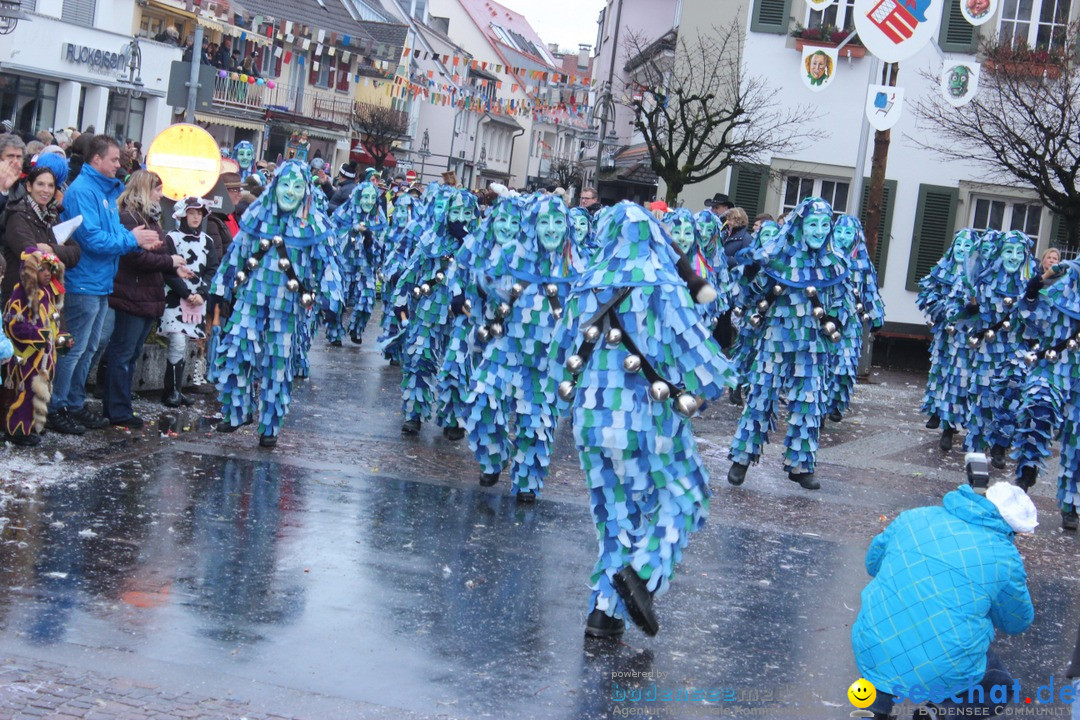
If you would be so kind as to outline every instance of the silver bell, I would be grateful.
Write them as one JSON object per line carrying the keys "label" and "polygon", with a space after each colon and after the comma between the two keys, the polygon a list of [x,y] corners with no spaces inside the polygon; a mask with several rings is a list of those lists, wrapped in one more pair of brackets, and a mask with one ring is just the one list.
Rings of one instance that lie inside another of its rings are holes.
{"label": "silver bell", "polygon": [[558,389],[558,393],[560,398],[565,401],[570,402],[574,398],[576,387],[574,383],[568,380],[560,382]]}
{"label": "silver bell", "polygon": [[280,246],[284,241],[283,237],[279,235],[273,237],[272,242],[273,246]]}
{"label": "silver bell", "polygon": [[757,307],[758,311],[762,313],[766,312],[769,308],[769,304],[767,300],[762,300],[757,303]]}
{"label": "silver bell", "polygon": [[267,238],[263,238],[259,240],[259,246],[261,250],[265,251],[269,249],[271,245],[271,241]]}
{"label": "silver bell", "polygon": [[1048,349],[1045,354],[1045,358],[1050,362],[1055,362],[1058,358],[1058,352],[1052,349]]}
{"label": "silver bell", "polygon": [[425,296],[429,296],[432,290],[430,285],[424,282],[420,287],[421,293]]}
{"label": "silver bell", "polygon": [[829,321],[824,324],[824,328],[823,328],[826,333],[831,335],[832,333],[836,332],[837,328],[835,322]]}
{"label": "silver bell", "polygon": [[553,315],[557,320],[561,318],[563,314],[563,307],[555,307],[551,310]]}
{"label": "silver bell", "polygon": [[314,305],[315,299],[314,295],[310,293],[303,293],[300,298],[300,303],[302,307],[306,309],[310,309]]}
{"label": "silver bell", "polygon": [[1011,297],[1008,297],[1004,298],[1003,302],[1006,307],[1012,307],[1015,303],[1015,299]]}
{"label": "silver bell", "polygon": [[772,287],[772,294],[775,296],[779,296],[783,291],[782,285],[777,284]]}
{"label": "silver bell", "polygon": [[235,273],[235,280],[238,284],[242,284],[246,282],[247,278],[247,274],[242,270]]}
{"label": "silver bell", "polygon": [[490,334],[489,330],[485,327],[480,327],[477,331],[477,336],[478,340],[482,343],[486,343],[490,338]]}
{"label": "silver bell", "polygon": [[834,332],[829,335],[831,342],[838,342],[840,341],[842,336],[839,332]]}
{"label": "silver bell", "polygon": [[1070,350],[1075,350],[1078,346],[1078,342],[1074,339],[1070,338],[1067,343],[1067,348]]}
{"label": "silver bell", "polygon": [[741,307],[737,307],[732,310],[733,315],[736,317],[741,317],[744,313],[743,309]]}
{"label": "silver bell", "polygon": [[600,331],[598,327],[594,326],[589,326],[584,333],[585,340],[590,343],[594,343],[598,341],[600,336]]}
{"label": "silver bell", "polygon": [[622,332],[617,328],[610,328],[606,335],[606,341],[608,345],[613,346],[619,345],[621,343],[623,336]]}
{"label": "silver bell", "polygon": [[499,338],[503,333],[503,324],[496,322],[490,325],[489,328],[492,337]]}
{"label": "silver bell", "polygon": [[948,335],[953,335],[956,333],[956,329],[955,325],[951,324],[950,324],[946,326],[945,330]]}
{"label": "silver bell", "polygon": [[300,289],[300,284],[298,280],[294,279],[289,279],[286,284],[287,289],[291,292],[296,292]]}
{"label": "silver bell", "polygon": [[278,266],[281,271],[287,272],[291,266],[291,261],[287,258],[283,258],[278,259]]}
{"label": "silver bell", "polygon": [[750,317],[750,324],[754,327],[759,327],[762,322],[762,317],[756,314]]}
{"label": "silver bell", "polygon": [[871,318],[870,314],[868,313],[863,313],[861,316],[861,320],[864,322],[869,322]]}
{"label": "silver bell", "polygon": [[419,299],[420,298],[422,294],[421,290],[419,286],[415,286],[412,291],[412,294],[415,299]]}
{"label": "silver bell", "polygon": [[984,334],[985,341],[991,342],[995,340],[996,336],[996,332],[991,329],[987,329]]}
{"label": "silver bell", "polygon": [[857,313],[858,312],[863,312],[864,308],[864,307],[863,303],[859,302],[860,303],[857,303],[855,308]]}
{"label": "silver bell", "polygon": [[567,358],[565,366],[568,371],[575,375],[581,372],[584,366],[584,361],[582,357],[576,354],[573,354]]}
{"label": "silver bell", "polygon": [[249,270],[254,270],[258,266],[259,262],[257,258],[253,257],[249,257],[246,261],[246,265]]}
{"label": "silver bell", "polygon": [[511,288],[511,296],[516,299],[518,297],[524,292],[524,286],[519,282],[515,282]]}
{"label": "silver bell", "polygon": [[1001,328],[1006,331],[1010,330],[1012,326],[1011,321],[1007,320],[1003,320],[1001,324]]}
{"label": "silver bell", "polygon": [[977,347],[980,343],[979,336],[969,336],[968,341],[969,346],[973,348]]}
{"label": "silver bell", "polygon": [[642,366],[642,362],[640,356],[631,354],[626,357],[623,362],[624,370],[629,373],[636,373],[640,371]]}
{"label": "silver bell", "polygon": [[675,408],[676,412],[686,418],[690,418],[697,412],[699,405],[698,401],[689,393],[683,392],[675,399]]}
{"label": "silver bell", "polygon": [[503,302],[498,305],[496,313],[499,318],[505,318],[509,316],[512,311],[512,307],[507,303]]}
{"label": "silver bell", "polygon": [[435,281],[438,283],[443,283],[445,279],[445,274],[440,271],[435,274]]}
{"label": "silver bell", "polygon": [[804,290],[807,297],[813,298],[817,296],[817,288],[814,286],[809,286]]}
{"label": "silver bell", "polygon": [[466,299],[463,303],[463,309],[467,312],[471,312],[472,307],[472,303],[470,299]]}
{"label": "silver bell", "polygon": [[1027,365],[1032,366],[1036,363],[1038,359],[1037,355],[1033,352],[1029,352],[1024,355],[1024,360]]}
{"label": "silver bell", "polygon": [[821,319],[825,314],[824,308],[820,306],[815,306],[812,311],[812,316],[816,319]]}
{"label": "silver bell", "polygon": [[665,402],[670,396],[670,389],[667,383],[662,381],[655,381],[650,386],[649,393],[652,399],[658,402]]}
{"label": "silver bell", "polygon": [[554,297],[558,295],[558,287],[555,283],[550,283],[545,286],[545,292],[548,297]]}

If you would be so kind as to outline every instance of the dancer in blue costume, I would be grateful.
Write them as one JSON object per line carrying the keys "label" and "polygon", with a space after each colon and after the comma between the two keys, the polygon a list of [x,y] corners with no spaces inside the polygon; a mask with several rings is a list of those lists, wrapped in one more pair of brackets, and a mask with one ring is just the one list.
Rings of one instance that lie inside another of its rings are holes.
{"label": "dancer in blue costume", "polygon": [[[289,160],[281,165],[269,187],[240,219],[240,231],[234,239],[213,280],[211,292],[232,304],[232,312],[219,340],[213,362],[223,417],[217,430],[227,433],[253,421],[257,413],[260,445],[273,448],[290,401],[296,350],[296,336],[312,307],[321,304],[336,310],[343,302],[342,280],[331,243],[333,224],[313,198],[317,193],[305,164]],[[259,398],[254,397],[257,383]]]}
{"label": "dancer in blue costume", "polygon": [[836,353],[832,356],[835,361],[827,384],[825,405],[828,419],[839,423],[850,405],[864,339],[864,323],[868,323],[871,332],[875,332],[883,326],[885,313],[878,286],[876,270],[867,252],[863,227],[859,218],[849,215],[842,215],[837,220],[833,230],[833,246],[838,254],[846,258],[849,266],[844,299],[841,309],[842,338]]}
{"label": "dancer in blue costume", "polygon": [[966,272],[967,260],[978,239],[978,234],[973,229],[963,229],[956,234],[948,252],[919,283],[917,305],[928,319],[933,337],[930,352],[931,366],[920,411],[930,417],[925,426],[930,429],[943,428],[940,446],[943,450],[950,450],[956,429],[967,420],[967,376],[970,366],[970,351],[957,326],[968,300]]}
{"label": "dancer in blue costume", "polygon": [[514,493],[521,502],[535,500],[547,475],[556,422],[556,376],[549,364],[549,349],[570,291],[570,285],[583,268],[567,208],[560,198],[553,196],[533,200],[523,222],[513,214],[515,209],[504,201],[494,209],[488,231],[496,240],[487,282],[487,306],[493,319],[485,325],[482,335],[488,338],[473,378],[475,391],[469,396],[470,412],[467,423],[470,445],[482,470],[480,485],[493,486],[509,462]]}
{"label": "dancer in blue costume", "polygon": [[993,390],[1003,384],[1010,369],[1009,361],[1022,351],[1023,324],[1018,312],[1020,299],[1028,283],[1037,272],[1037,261],[1031,256],[1032,240],[1020,231],[1010,231],[1001,238],[1001,248],[994,260],[980,272],[975,285],[975,296],[978,312],[972,319],[973,328],[965,338],[971,349],[972,372],[964,449],[969,452],[984,452],[989,445],[991,459],[996,468],[1005,468],[1005,455],[1013,444],[1011,439],[995,438],[995,428],[1001,400]]}
{"label": "dancer in blue costume", "polygon": [[559,397],[570,404],[575,442],[586,478],[599,547],[598,559],[593,574],[586,634],[597,638],[622,635],[626,614],[649,635],[657,634],[659,627],[652,600],[665,592],[691,533],[703,526],[708,510],[709,480],[697,448],[689,418],[697,412],[698,397],[717,398],[737,377],[701,319],[693,301],[712,302],[716,294],[677,254],[661,225],[641,206],[623,201],[601,224],[601,251],[574,286],[552,345],[552,369],[565,362]]}
{"label": "dancer in blue costume", "polygon": [[[451,332],[451,295],[446,279],[456,253],[468,232],[465,217],[467,203],[460,196],[461,191],[448,188],[434,190],[427,224],[403,270],[395,292],[394,310],[402,321],[404,336],[404,351],[402,381],[403,403],[403,433],[413,435],[419,433],[422,420],[431,416],[435,409],[437,376]],[[451,217],[450,208],[454,198],[458,198]]]}
{"label": "dancer in blue costume", "polygon": [[235,146],[233,150],[233,154],[239,168],[239,173],[242,181],[255,172],[255,149],[251,142],[247,141],[240,141]]}
{"label": "dancer in blue costume", "polygon": [[[768,262],[770,252],[774,251],[776,241],[780,234],[780,226],[774,221],[765,221],[754,235],[752,245],[737,252],[735,266],[732,271],[732,289],[731,294],[732,316],[736,319],[732,323],[736,330],[736,337],[728,352],[733,364],[738,371],[743,383],[750,372],[755,354],[756,339],[763,331],[763,325],[751,325],[749,318],[753,313],[753,303],[758,296],[766,293],[770,284],[768,277],[760,274],[760,265]],[[733,405],[743,406],[744,385],[730,389],[729,398]]]}
{"label": "dancer in blue costume", "polygon": [[381,332],[378,342],[384,356],[392,366],[400,366],[402,357],[403,343],[402,329],[399,316],[394,312],[393,305],[396,285],[403,267],[410,255],[417,233],[414,229],[419,225],[412,220],[423,215],[421,203],[408,195],[404,195],[394,204],[394,210],[384,247],[384,256],[381,270],[383,286],[382,291],[382,307]]}
{"label": "dancer in blue costume", "polygon": [[717,292],[717,299],[707,305],[698,307],[705,325],[711,328],[715,326],[720,316],[726,314],[730,309],[730,299],[728,294],[730,283],[726,263],[721,263],[719,267],[713,266],[706,254],[705,244],[709,239],[699,234],[699,227],[691,211],[681,208],[666,214],[663,221],[672,240],[689,261],[696,274],[714,287]]}
{"label": "dancer in blue costume", "polygon": [[1035,484],[1039,472],[1046,470],[1045,459],[1051,455],[1051,444],[1056,435],[1060,437],[1061,451],[1057,498],[1062,517],[1062,529],[1075,533],[1078,526],[1080,463],[1080,263],[1068,260],[1031,279],[1025,291],[1021,311],[1025,324],[1025,335],[1036,343],[1024,358],[1030,369],[1023,390],[1023,401],[1017,420],[1017,442],[1013,457],[1017,462],[1017,484],[1027,491]]}
{"label": "dancer in blue costume", "polygon": [[[375,306],[378,274],[383,263],[384,243],[388,225],[387,218],[378,204],[379,188],[373,183],[366,181],[357,185],[346,202],[332,214],[337,227],[339,258],[346,287],[345,304],[354,307],[348,330],[351,342],[357,345],[362,344],[362,336]],[[343,311],[339,314],[330,314],[326,317],[328,342],[334,346],[341,346],[344,332]]]}
{"label": "dancer in blue costume", "polygon": [[776,404],[782,400],[787,404],[788,422],[783,465],[790,479],[811,490],[821,488],[814,476],[820,424],[824,416],[823,397],[827,375],[843,333],[838,315],[844,299],[847,264],[831,249],[832,207],[821,198],[807,198],[800,202],[786,220],[761,272],[765,292],[753,295],[754,314],[747,321],[763,329],[754,341],[754,357],[746,382],[749,387],[746,403],[728,455],[733,462],[728,474],[729,484],[742,485],[749,465],[758,461],[770,430],[775,429]]}
{"label": "dancer in blue costume", "polygon": [[598,249],[596,238],[595,218],[583,207],[574,207],[569,210],[575,245],[581,257],[587,262],[591,259]]}
{"label": "dancer in blue costume", "polygon": [[703,254],[711,267],[723,267],[727,271],[727,264],[723,256],[723,250],[721,242],[721,221],[717,215],[708,209],[697,212],[693,217],[699,240],[699,244]]}
{"label": "dancer in blue costume", "polygon": [[478,227],[477,219],[479,210],[476,196],[465,190],[457,190],[450,201],[448,217],[456,230],[459,221],[465,234],[446,275],[446,282],[450,290],[452,318],[452,326],[438,374],[436,390],[436,422],[443,430],[444,436],[453,441],[461,440],[465,434],[464,424],[469,410],[466,399],[470,389],[473,364],[479,357],[480,349],[475,338],[476,318],[463,311],[464,301],[480,306],[474,266],[475,256],[485,249],[477,245],[484,242],[473,235]]}
{"label": "dancer in blue costume", "polygon": [[[329,310],[326,298],[322,298],[320,303],[308,309],[299,319],[303,322],[298,323],[293,355],[294,379],[307,379],[310,375],[309,355],[311,346],[320,326],[321,321],[324,315],[334,316],[333,312]],[[317,191],[313,196],[313,207],[315,212],[329,216],[329,202],[325,194]],[[330,250],[337,262],[339,258],[334,235],[329,240]],[[335,225],[335,236],[338,231]]]}

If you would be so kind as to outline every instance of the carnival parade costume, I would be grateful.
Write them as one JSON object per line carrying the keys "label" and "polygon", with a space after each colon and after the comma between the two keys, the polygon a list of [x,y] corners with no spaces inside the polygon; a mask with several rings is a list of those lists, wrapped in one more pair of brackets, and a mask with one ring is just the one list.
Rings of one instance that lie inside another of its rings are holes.
{"label": "carnival parade costume", "polygon": [[[10,337],[12,344],[0,348],[0,357],[10,358],[5,368],[2,407],[6,408],[3,431],[17,444],[35,444],[45,426],[59,337],[59,318],[63,304],[64,288],[63,284],[64,266],[56,256],[34,250],[22,253],[19,283],[14,287],[3,315],[2,347]],[[52,273],[52,280],[44,286],[38,282],[38,273],[44,267]],[[5,349],[12,350],[14,354],[4,353]]]}
{"label": "carnival parade costume", "polygon": [[546,480],[556,423],[556,374],[550,366],[550,347],[573,282],[583,268],[568,210],[562,200],[554,196],[532,200],[522,224],[519,207],[513,199],[502,200],[483,227],[496,241],[486,294],[490,320],[481,333],[487,340],[473,378],[475,389],[469,397],[470,411],[467,423],[470,445],[482,470],[481,485],[492,486],[509,462],[514,494],[525,501],[536,497]]}
{"label": "carnival parade costume", "polygon": [[601,223],[601,249],[572,290],[563,319],[552,345],[553,361],[566,365],[557,394],[570,405],[575,441],[586,478],[599,543],[599,557],[594,570],[587,633],[596,636],[620,635],[625,614],[651,635],[659,631],[651,599],[665,592],[691,532],[702,527],[708,508],[708,475],[698,454],[689,418],[698,410],[697,397],[717,398],[737,377],[700,318],[691,296],[702,303],[715,299],[715,291],[694,275],[684,260],[682,272],[677,271],[678,253],[659,223],[641,207],[623,201]]}
{"label": "carnival parade costume", "polygon": [[850,406],[864,339],[864,323],[868,323],[872,332],[880,329],[884,322],[885,311],[879,290],[876,270],[868,255],[863,227],[859,219],[849,215],[842,215],[837,220],[833,232],[833,245],[837,252],[848,259],[849,269],[844,297],[839,316],[842,335],[837,351],[832,355],[834,362],[827,382],[825,408],[829,420],[839,422]]}
{"label": "carnival parade costume", "polygon": [[[767,277],[758,277],[760,270],[759,263],[767,263],[781,228],[775,221],[765,221],[754,236],[752,244],[736,253],[736,265],[732,272],[731,303],[734,315],[738,318],[736,339],[730,351],[730,359],[743,379],[749,375],[755,355],[756,339],[763,330],[762,324],[753,325],[748,321],[754,311],[753,304],[759,294],[767,291]],[[702,211],[712,215],[711,211]]]}
{"label": "carnival parade costume", "polygon": [[[388,227],[387,219],[378,204],[378,187],[367,180],[356,186],[347,201],[332,214],[338,233],[338,255],[345,286],[345,305],[354,307],[348,330],[351,342],[361,345],[363,333],[375,307],[378,275],[383,263],[384,243]],[[342,314],[326,314],[327,338],[332,345],[340,345],[344,331]]]}
{"label": "carnival parade costume", "polygon": [[[240,221],[240,232],[231,244],[212,284],[211,292],[232,303],[233,310],[219,340],[213,361],[223,416],[218,431],[229,432],[253,420],[257,413],[260,444],[273,447],[288,408],[296,365],[302,360],[296,337],[309,322],[310,310],[317,305],[338,312],[343,304],[342,278],[331,243],[334,225],[314,197],[317,193],[305,164],[288,160],[280,166],[266,191],[249,207]],[[256,382],[259,386],[259,400],[254,397]]]}
{"label": "carnival parade costume", "polygon": [[578,254],[587,263],[598,250],[596,226],[594,217],[587,209],[580,207],[574,207],[569,209],[574,241]]}
{"label": "carnival parade costume", "polygon": [[237,143],[233,149],[233,156],[237,163],[239,169],[239,173],[242,181],[255,172],[255,148],[251,142],[245,140]]}
{"label": "carnival parade costume", "polygon": [[721,315],[727,313],[730,308],[730,300],[729,295],[730,283],[726,264],[721,257],[719,266],[714,266],[707,255],[708,237],[701,234],[702,227],[697,222],[694,215],[687,209],[681,208],[665,214],[663,222],[672,239],[689,261],[696,274],[714,287],[717,292],[717,299],[706,305],[697,307],[707,328],[713,326]]}
{"label": "carnival parade costume", "polygon": [[402,361],[404,335],[400,317],[394,310],[394,302],[398,282],[415,244],[422,231],[421,219],[425,216],[423,204],[407,195],[395,202],[394,210],[384,247],[384,256],[381,271],[383,279],[381,333],[378,341],[385,358],[393,365],[400,366]]}
{"label": "carnival parade costume", "polygon": [[844,297],[847,265],[831,246],[832,207],[820,198],[807,198],[799,203],[784,223],[755,282],[758,289],[751,299],[754,314],[745,321],[762,329],[754,340],[753,361],[745,380],[749,388],[744,409],[732,442],[729,457],[733,462],[727,478],[732,485],[742,485],[748,466],[758,462],[769,432],[775,428],[776,404],[785,400],[789,417],[783,464],[790,478],[808,490],[821,487],[814,477],[826,379],[844,332],[838,317]]}
{"label": "carnival parade costume", "polygon": [[979,236],[973,229],[963,229],[956,234],[948,252],[919,283],[917,304],[931,324],[932,339],[930,353],[930,370],[920,411],[930,417],[927,428],[943,427],[941,446],[945,449],[951,447],[953,433],[966,422],[968,405],[968,374],[970,370],[970,350],[957,325],[967,304],[966,262]]}

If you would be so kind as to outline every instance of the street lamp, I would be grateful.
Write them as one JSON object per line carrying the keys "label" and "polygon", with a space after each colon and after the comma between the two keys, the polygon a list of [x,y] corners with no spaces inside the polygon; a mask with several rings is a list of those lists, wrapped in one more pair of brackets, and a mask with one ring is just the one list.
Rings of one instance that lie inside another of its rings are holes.
{"label": "street lamp", "polygon": [[[133,100],[141,98],[143,93],[144,84],[141,78],[141,68],[142,60],[138,37],[134,37],[130,43],[125,47],[125,52],[128,58],[127,72],[116,80],[121,84],[116,87],[116,93],[126,98],[126,105],[123,136],[130,136],[130,127],[131,107]],[[124,137],[118,137],[123,142]]]}
{"label": "street lamp", "polygon": [[487,156],[486,143],[481,149],[479,159],[475,166],[476,172],[481,173],[487,169],[487,165],[486,160]]}
{"label": "street lamp", "polygon": [[421,185],[424,181],[424,174],[427,158],[430,157],[431,153],[429,146],[429,132],[425,128],[423,135],[421,146],[417,153],[421,158],[421,168],[420,179]]}
{"label": "street lamp", "polygon": [[26,19],[26,15],[21,11],[21,0],[0,0],[0,35],[5,35],[14,31],[20,19]]}

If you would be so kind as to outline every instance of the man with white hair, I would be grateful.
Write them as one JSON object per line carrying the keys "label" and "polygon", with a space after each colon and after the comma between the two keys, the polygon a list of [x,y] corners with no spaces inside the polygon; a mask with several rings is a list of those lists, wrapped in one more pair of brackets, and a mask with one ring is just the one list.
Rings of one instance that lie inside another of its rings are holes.
{"label": "man with white hair", "polygon": [[1038,521],[1035,507],[1020,487],[999,481],[980,496],[967,484],[945,495],[942,506],[924,507],[903,512],[871,542],[864,564],[873,579],[862,592],[862,606],[851,633],[856,663],[863,677],[876,687],[876,700],[867,708],[877,720],[887,719],[897,697],[944,706],[977,708],[994,715],[991,686],[1010,685],[1013,679],[990,647],[996,629],[1014,635],[1028,628],[1034,617],[1023,561],[1013,541],[1016,533],[1033,533]]}

